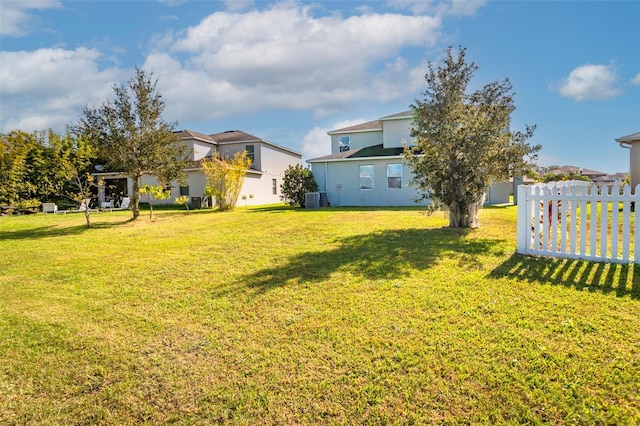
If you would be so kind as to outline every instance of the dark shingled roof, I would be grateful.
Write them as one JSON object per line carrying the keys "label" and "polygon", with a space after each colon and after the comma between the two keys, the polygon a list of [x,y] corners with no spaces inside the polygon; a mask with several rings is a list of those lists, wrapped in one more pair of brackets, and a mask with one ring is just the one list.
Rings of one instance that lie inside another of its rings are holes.
{"label": "dark shingled roof", "polygon": [[351,151],[347,151],[311,159],[307,162],[319,162],[352,158],[365,158],[378,157],[399,156],[403,154],[404,148],[399,147],[395,148],[384,148],[382,144],[361,148]]}
{"label": "dark shingled roof", "polygon": [[189,130],[183,130],[181,131],[175,131],[174,134],[180,139],[188,139],[192,138],[200,140],[202,140],[213,143],[217,142],[214,140],[208,135],[193,131]]}
{"label": "dark shingled roof", "polygon": [[262,139],[250,134],[244,132],[239,130],[233,130],[231,131],[227,131],[210,135],[209,136],[217,142],[220,143],[233,143],[249,141],[262,141]]}

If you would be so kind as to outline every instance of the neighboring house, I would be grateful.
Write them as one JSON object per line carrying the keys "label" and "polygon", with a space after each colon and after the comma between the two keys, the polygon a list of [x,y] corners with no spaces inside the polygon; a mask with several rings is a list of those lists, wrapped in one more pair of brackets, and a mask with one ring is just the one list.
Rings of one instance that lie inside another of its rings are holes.
{"label": "neighboring house", "polygon": [[566,166],[553,168],[546,171],[545,175],[551,174],[556,175],[568,175],[572,174],[586,177],[599,187],[607,186],[611,186],[617,183],[621,183],[625,179],[626,175],[623,173],[618,173],[611,175],[607,173],[574,166]]}
{"label": "neighboring house", "polygon": [[[335,206],[409,206],[416,205],[415,199],[421,194],[409,184],[413,177],[411,167],[405,163],[403,155],[403,142],[412,146],[411,130],[413,122],[413,111],[405,111],[365,123],[327,132],[331,137],[331,155],[306,160],[311,166],[313,174],[321,192],[326,192],[328,202]],[[504,184],[500,187],[494,184],[489,193],[491,203],[508,203],[511,190],[511,184]],[[430,201],[422,200],[419,205],[428,205]]]}
{"label": "neighboring house", "polygon": [[630,165],[631,185],[633,191],[635,187],[640,184],[640,132],[636,132],[636,133],[621,137],[616,139],[620,146],[630,150]]}
{"label": "neighboring house", "polygon": [[[247,173],[237,206],[280,203],[280,189],[287,166],[301,164],[301,154],[294,151],[238,130],[228,131],[209,135],[187,130],[175,132],[179,141],[185,145],[191,157],[192,166],[185,169],[186,181],[183,186],[177,182],[171,182],[171,197],[166,200],[156,200],[153,204],[172,204],[177,196],[189,196],[193,207],[198,207],[208,202],[205,196],[206,179],[201,167],[201,161],[212,156],[217,151],[223,156],[231,157],[237,152],[246,150],[253,163]],[[105,183],[99,187],[98,195],[99,202],[132,194],[133,181],[119,173],[102,172],[98,166],[96,176],[100,176]],[[154,175],[144,175],[141,180],[141,185],[159,185]],[[143,195],[140,202],[148,202],[147,196]]]}
{"label": "neighboring house", "polygon": [[308,160],[320,191],[326,192],[329,203],[336,206],[399,206],[416,205],[414,198],[420,194],[414,188],[408,185],[412,177],[411,170],[403,158],[403,142],[411,143],[410,133],[413,120],[412,111],[406,111],[365,123],[327,132],[331,137],[331,154]]}
{"label": "neighboring house", "polygon": [[563,166],[561,167],[554,168],[546,171],[546,174],[557,174],[568,175],[572,173],[578,175],[586,177],[592,180],[599,178],[605,177],[608,175],[607,173],[574,166]]}

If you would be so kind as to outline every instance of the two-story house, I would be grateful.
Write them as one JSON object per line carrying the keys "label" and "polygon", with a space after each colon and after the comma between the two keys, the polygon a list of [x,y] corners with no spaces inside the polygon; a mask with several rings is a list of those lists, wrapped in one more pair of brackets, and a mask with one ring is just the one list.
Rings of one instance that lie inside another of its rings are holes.
{"label": "two-story house", "polygon": [[[166,200],[157,200],[154,204],[172,204],[177,196],[189,196],[192,206],[197,207],[205,202],[206,179],[201,167],[201,161],[212,156],[215,151],[224,156],[232,157],[236,152],[246,150],[252,162],[245,179],[238,205],[260,205],[280,202],[280,189],[287,166],[301,164],[301,154],[287,148],[238,130],[228,131],[209,135],[187,130],[175,132],[179,142],[185,145],[191,157],[192,166],[184,170],[186,178],[184,183],[172,182],[170,189],[172,195]],[[134,181],[118,173],[101,172],[99,169],[95,176],[100,176],[104,184],[100,186],[97,199],[101,202],[131,195]],[[141,185],[159,185],[154,175],[144,175],[141,180]],[[145,202],[149,199],[143,195],[140,202]]]}
{"label": "two-story house", "polygon": [[[333,206],[408,206],[417,205],[415,201],[420,194],[410,183],[413,177],[411,167],[405,163],[403,155],[404,144],[413,145],[411,134],[414,113],[410,110],[377,119],[373,121],[328,132],[331,137],[331,154],[308,160],[320,191],[326,192],[328,202]],[[489,189],[485,199],[490,204],[508,203],[514,184],[506,183],[494,183]],[[429,201],[422,200],[419,205],[428,205]]]}
{"label": "two-story house", "polygon": [[405,162],[403,156],[403,143],[411,144],[411,130],[413,119],[412,111],[406,111],[365,123],[327,132],[331,137],[331,154],[308,160],[320,191],[326,191],[329,204],[339,206],[405,206],[416,205],[414,200],[419,194],[409,183],[412,178],[411,168]]}

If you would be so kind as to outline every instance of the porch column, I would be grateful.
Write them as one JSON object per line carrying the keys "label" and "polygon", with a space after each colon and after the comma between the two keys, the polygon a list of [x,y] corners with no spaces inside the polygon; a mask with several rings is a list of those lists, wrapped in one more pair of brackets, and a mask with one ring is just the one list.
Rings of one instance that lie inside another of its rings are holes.
{"label": "porch column", "polygon": [[105,202],[105,188],[104,179],[101,184],[98,185],[98,205],[101,205],[102,202]]}

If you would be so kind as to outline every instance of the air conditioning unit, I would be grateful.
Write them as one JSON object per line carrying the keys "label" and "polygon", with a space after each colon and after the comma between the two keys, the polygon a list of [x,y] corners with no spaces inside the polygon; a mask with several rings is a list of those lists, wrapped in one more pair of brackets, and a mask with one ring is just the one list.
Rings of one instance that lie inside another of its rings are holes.
{"label": "air conditioning unit", "polygon": [[313,192],[309,193],[305,193],[305,204],[307,209],[316,209],[320,207],[320,196],[319,192]]}
{"label": "air conditioning unit", "polygon": [[326,191],[319,191],[319,197],[320,207],[328,207],[329,205],[329,204]]}

